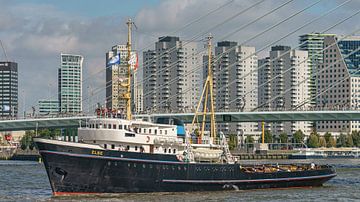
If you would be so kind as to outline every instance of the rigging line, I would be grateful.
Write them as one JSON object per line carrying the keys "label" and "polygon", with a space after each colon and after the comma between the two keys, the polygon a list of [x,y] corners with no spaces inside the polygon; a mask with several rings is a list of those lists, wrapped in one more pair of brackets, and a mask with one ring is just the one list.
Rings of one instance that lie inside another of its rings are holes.
{"label": "rigging line", "polygon": [[[212,30],[218,27],[235,18],[239,16],[249,10],[253,8],[261,3],[265,1],[266,0],[261,0],[256,3],[246,8],[231,16],[219,23],[205,31],[201,32],[200,32],[193,37],[186,43],[185,43],[181,46],[184,47],[192,41],[197,39],[202,36],[208,33]],[[173,52],[173,51],[177,51],[177,47],[175,46],[165,51],[161,54],[156,57],[158,58],[164,56],[165,54],[169,54]],[[138,83],[140,83],[138,85],[151,77],[151,75],[149,75],[149,76],[137,82]],[[165,71],[165,69],[159,69],[153,74],[156,74],[162,71]],[[148,61],[146,62],[151,63],[157,60],[156,58],[155,58]],[[137,71],[140,71],[141,68],[145,68],[142,66],[137,69]],[[202,53],[202,51],[197,54],[195,55]],[[253,21],[252,23],[256,22],[257,21]],[[99,72],[103,71],[105,70],[102,70]],[[132,87],[134,87],[133,84]]]}
{"label": "rigging line", "polygon": [[[234,19],[242,14],[258,5],[263,2],[264,2],[264,0],[260,0],[260,1],[242,10],[234,15],[233,15],[221,22],[210,28],[205,31],[199,33],[189,40],[187,41],[192,41],[197,39],[202,36],[212,31],[212,30],[221,26],[227,22]],[[156,58],[152,59],[148,61],[150,63],[157,60],[157,58],[163,56],[166,52],[170,53],[174,51],[177,51],[177,47],[176,46],[172,48],[163,52],[165,53],[161,55]],[[289,0],[289,1],[268,12],[267,14],[269,14],[275,11],[289,3],[293,1],[294,0]],[[256,22],[262,18],[266,16],[266,15],[261,16],[263,17],[258,18],[255,20],[254,20],[247,24],[250,25]],[[137,83],[143,83],[145,80],[150,78],[151,76],[149,75],[148,77],[144,78],[140,81]],[[166,71],[164,69],[160,69],[154,74],[156,74],[162,71]],[[186,43],[182,46],[184,47],[190,42]],[[245,27],[241,29],[239,29],[239,31],[245,28]],[[145,66],[141,67],[144,68],[144,67]],[[139,67],[138,71],[140,69]]]}
{"label": "rigging line", "polygon": [[[342,20],[334,25],[333,25],[325,30],[319,33],[324,33],[330,30],[336,26],[340,24],[354,16],[360,13],[360,10],[350,16]],[[303,42],[303,43],[294,48],[290,50],[285,52],[276,58],[270,60],[270,62],[274,61],[279,58],[280,58],[285,55],[299,47],[305,44],[307,42]],[[241,78],[241,79],[244,78],[249,75],[261,69],[267,65],[265,64],[263,64],[255,70],[248,73],[242,77]],[[258,86],[258,87],[253,89],[247,93],[244,95],[246,95],[253,91],[257,89],[262,86]],[[229,86],[233,84],[236,83],[236,80],[234,80],[227,85]],[[357,31],[353,32],[349,35],[346,36],[349,36],[359,31],[360,30],[355,30]],[[218,91],[223,90],[225,86],[219,89],[218,90]],[[319,51],[315,54],[318,54],[322,52],[323,51]],[[276,78],[282,75],[279,75],[274,78]],[[324,48],[323,50],[325,50]]]}
{"label": "rigging line", "polygon": [[[236,29],[239,31],[256,22],[262,18],[272,13],[288,4],[292,2],[294,0],[290,0],[286,2],[275,8],[261,16],[257,18],[249,23],[248,23],[244,26],[241,27],[241,29]],[[150,78],[151,76],[150,74],[146,79]],[[288,17],[290,18],[294,17],[292,16]],[[159,71],[155,73],[155,74],[160,72]],[[146,80],[144,79],[143,79],[142,82]],[[207,64],[207,62],[203,63],[206,64]],[[233,34],[236,32],[231,33]],[[215,62],[218,60],[213,61]],[[199,66],[202,67],[202,66],[203,65]],[[175,79],[177,79],[176,77]],[[150,93],[149,91],[148,93]]]}
{"label": "rigging line", "polygon": [[[322,72],[328,69],[339,62],[340,62],[340,60],[338,61],[333,63],[328,66],[328,67],[321,70],[316,73],[315,75],[317,75]],[[359,29],[354,32],[343,37],[339,40],[337,41],[342,41],[342,40],[347,38],[347,37],[352,35],[360,31],[360,29]],[[333,45],[337,43],[338,42],[336,42],[332,44],[320,51],[319,51],[316,53],[314,55],[318,54],[319,52],[323,52],[323,51],[328,49],[332,47]],[[266,103],[264,104],[267,104],[271,102],[277,98],[278,97],[288,92],[291,88],[289,89],[283,93],[279,95],[273,99],[269,101]],[[346,58],[359,50],[360,50],[360,46],[359,48],[355,50],[343,57],[344,58]],[[296,85],[299,85],[303,83],[309,79],[310,79],[310,77],[306,79],[305,79],[298,84]],[[297,65],[304,63],[304,61],[308,61],[309,57],[305,59],[298,64]],[[296,67],[292,67],[284,72],[284,73],[294,68]],[[229,104],[230,104],[238,99],[233,99]],[[315,57],[313,56],[310,58]],[[273,77],[272,81],[274,79]],[[328,90],[327,88],[326,92]],[[358,71],[360,71],[359,69]],[[276,77],[278,77],[277,75]],[[269,80],[268,82],[270,82]],[[317,95],[316,97],[318,97]],[[221,107],[220,109],[222,109]]]}
{"label": "rigging line", "polygon": [[[269,12],[259,17],[254,20],[255,22],[259,20],[268,15],[269,15],[285,6],[292,2],[294,0],[290,0],[286,2],[280,5],[280,6],[273,9]],[[252,24],[251,22],[249,23],[244,25],[232,32],[227,35],[226,35],[222,38],[226,38],[225,39],[229,37],[238,32],[244,28],[245,28],[251,25]],[[309,7],[311,7],[316,4],[320,2],[322,0],[320,0],[318,1],[314,4]],[[305,11],[307,9],[306,7]]]}
{"label": "rigging line", "polygon": [[[329,90],[333,88],[337,85],[341,83],[350,78],[351,78],[351,74],[349,72],[349,75],[342,79],[338,81],[334,84],[335,83],[331,83],[330,86],[325,89],[321,92],[316,95],[315,98],[319,97],[321,95]],[[290,109],[295,109],[295,110],[301,107],[306,104],[310,101],[312,100],[307,99],[303,101],[296,106]],[[359,48],[355,50],[351,53],[348,54],[348,56],[349,56],[356,52],[360,50],[360,46]],[[355,74],[360,72],[360,69],[358,69],[355,73]],[[359,92],[355,92],[350,95],[353,95],[357,93]],[[343,57],[344,60],[347,57]],[[330,67],[331,67],[331,65],[327,65]],[[325,69],[323,70],[325,70],[329,69],[327,68]],[[340,61],[342,61],[341,59]],[[354,74],[353,72],[352,74]]]}
{"label": "rigging line", "polygon": [[7,62],[9,61],[7,55],[7,54],[3,45],[2,40],[0,40],[0,44],[2,48],[5,59]]}
{"label": "rigging line", "polygon": [[[306,23],[295,30],[284,36],[275,42],[273,43],[271,43],[259,50],[245,58],[239,61],[241,62],[247,59],[261,51],[265,49],[269,46],[273,45],[273,44],[278,42],[292,34],[296,32],[304,27],[321,18],[327,15],[328,15],[337,9],[350,1],[352,0],[349,0],[332,9],[318,17],[313,19],[312,21]],[[352,15],[331,26],[322,32],[325,32],[335,27],[340,24],[349,19],[355,15],[359,13],[360,12],[357,12]],[[249,75],[259,70],[262,66],[247,74],[240,78],[244,78]],[[236,63],[232,64],[234,65],[230,65],[227,67],[228,69],[234,66],[235,66]],[[221,58],[219,57],[214,61],[216,62]],[[221,90],[227,86],[221,87],[223,88],[218,89],[218,91]],[[224,53],[220,54],[221,55],[225,54],[229,51],[225,51]],[[234,79],[231,83],[231,84],[237,81],[235,80]],[[231,48],[231,50],[237,48],[235,47],[233,48]],[[225,70],[224,69],[219,72],[220,73]],[[205,61],[204,65],[206,63]]]}
{"label": "rigging line", "polygon": [[[242,10],[234,15],[230,17],[218,24],[208,30],[208,31],[198,34],[198,36],[192,38],[195,39],[199,37],[204,34],[205,34],[209,31],[210,31],[215,28],[220,26],[228,21],[229,21],[240,15],[244,13],[248,10],[256,6],[265,1],[266,0],[260,0],[260,1]],[[140,83],[138,85],[144,81],[144,79],[139,82],[136,83]],[[99,73],[103,71],[104,71],[104,69],[100,71],[99,72]],[[172,49],[176,50],[176,47],[175,47]],[[169,49],[168,52],[173,50]],[[165,54],[165,53],[159,56],[159,57]],[[111,81],[108,81],[108,83],[111,83]],[[149,62],[156,60],[154,59]],[[138,68],[138,72],[139,70],[141,68]],[[161,71],[161,70],[162,69],[158,70]],[[102,88],[101,88],[99,89],[104,89]],[[200,51],[199,53],[201,53]],[[184,45],[185,47],[185,44]]]}
{"label": "rigging line", "polygon": [[[195,23],[199,21],[203,18],[208,16],[213,13],[219,10],[220,10],[233,2],[233,0],[230,1],[215,9],[211,11],[203,16],[199,17],[198,19],[184,25],[183,27],[185,28],[189,26],[194,23]],[[90,76],[85,79],[84,81],[89,79],[105,70],[103,69],[101,69],[101,70]],[[139,52],[141,52],[148,48],[152,46],[152,43],[151,45],[147,45],[146,47],[139,50]],[[260,1],[249,7],[249,9],[262,2],[266,0],[260,0]],[[161,37],[158,39],[163,39],[167,36],[163,37]],[[177,31],[177,33],[180,30],[183,28],[179,28]],[[172,32],[171,34],[175,34],[176,32]],[[142,68],[140,67],[137,69],[139,70]],[[159,57],[162,56],[161,54]],[[176,51],[176,48],[175,49]]]}
{"label": "rigging line", "polygon": [[[287,72],[292,70],[297,66],[308,61],[310,60],[308,59],[314,59],[317,54],[322,52],[328,49],[332,46],[338,43],[336,42],[331,44],[329,44],[331,45],[325,48],[320,51],[316,52],[313,56],[309,57],[306,58],[297,64],[297,65],[286,70],[281,74],[278,75],[268,81],[265,82],[260,85],[259,85],[243,95],[242,97],[244,97],[249,94],[255,90],[260,89],[258,88],[262,87],[271,82],[279,77],[281,77]],[[286,51],[285,53],[278,57],[269,61],[270,62],[265,63],[264,65],[268,64],[277,59],[280,58],[291,51],[296,49],[291,49],[290,51]],[[338,40],[339,41],[341,41],[345,39],[355,33],[359,32],[360,30],[360,29],[359,29],[354,32]],[[262,105],[255,108],[256,109],[258,109],[264,105],[270,104],[268,103],[263,103],[265,104],[260,104]],[[235,101],[239,99],[237,98],[229,102],[229,104],[233,103]],[[311,75],[310,77],[305,80],[307,80],[311,79]],[[301,83],[297,85],[297,86],[301,84]],[[279,94],[282,95],[284,94]],[[316,75],[315,73],[314,75]]]}
{"label": "rigging line", "polygon": [[[180,31],[185,29],[193,24],[198,22],[204,18],[220,10],[228,5],[233,3],[234,1],[235,0],[231,0],[214,9],[202,16],[192,21],[191,21],[183,26],[174,31],[170,33],[170,35],[175,34]],[[147,46],[139,51],[143,51],[148,48],[152,46],[153,44],[154,43],[148,43],[150,44],[146,45]],[[160,37],[159,40],[166,38],[164,37]]]}
{"label": "rigging line", "polygon": [[[305,24],[289,34],[288,34],[279,40],[277,42],[288,36],[293,33],[294,33],[302,28],[315,21],[329,14],[338,8],[350,1],[351,0],[347,0],[349,1],[344,2],[336,7],[325,13],[309,22]],[[349,17],[343,20],[344,21],[352,17],[352,16]],[[331,27],[335,27],[338,24],[340,23],[338,23],[334,25]],[[261,51],[257,51],[255,54],[258,52],[259,52]],[[166,101],[166,100],[162,102],[162,103]],[[247,59],[246,57],[244,60]],[[265,49],[264,47],[263,49]]]}
{"label": "rigging line", "polygon": [[[292,88],[290,88],[288,89],[282,93],[274,97],[268,101],[266,103],[262,104],[262,106],[266,104],[268,104],[275,100],[277,98],[281,96],[282,96],[288,92],[292,90]],[[316,75],[317,75],[323,71],[330,68],[333,65],[338,63],[343,60],[337,60],[337,61],[332,63],[326,68],[322,69],[315,74]],[[353,51],[350,53],[342,57],[345,58],[346,58],[357,51],[359,51],[360,49],[360,47],[358,48],[354,51]],[[312,77],[308,77],[310,78],[307,78],[298,83],[297,86],[305,82]]]}
{"label": "rigging line", "polygon": [[[315,2],[307,7],[306,7],[303,9],[291,15],[285,19],[269,27],[261,32],[257,34],[253,37],[249,39],[242,42],[242,44],[245,44],[249,42],[255,38],[263,34],[277,26],[285,22],[299,14],[312,7],[316,5],[322,1],[323,0],[319,0]],[[348,0],[350,1],[352,0]]]}
{"label": "rigging line", "polygon": [[[334,11],[347,3],[351,1],[352,0],[349,0],[339,5],[325,13],[315,18],[301,26],[289,33],[285,35],[279,39],[266,45],[259,50],[258,49],[255,53],[251,54],[240,61],[244,61],[249,58],[264,50],[272,45],[273,45],[279,42],[285,38],[289,36],[303,28],[312,23],[318,20],[323,17],[328,15]],[[353,17],[353,16],[358,14],[359,12],[354,13],[354,14],[340,22],[341,23]],[[228,67],[221,70],[220,71],[219,73],[221,73],[226,70],[229,69],[235,65],[229,65]],[[235,50],[236,46],[231,48],[224,52],[224,54],[229,52],[233,50]],[[221,55],[213,62],[217,62],[221,58],[223,54],[219,54]],[[248,74],[241,78],[243,78],[249,75],[250,74]],[[254,72],[256,71],[258,70],[254,70]],[[338,25],[337,23],[336,26]],[[241,43],[240,45],[242,45]],[[251,73],[253,73],[252,71]]]}
{"label": "rigging line", "polygon": [[[231,20],[235,18],[249,10],[253,8],[261,3],[265,1],[266,0],[260,0],[260,1],[244,9],[221,22],[216,25],[212,27],[206,31],[196,35],[196,36],[191,39],[194,40],[207,33],[213,29],[218,27]],[[160,57],[166,54],[166,52],[171,52],[177,50],[177,47],[173,47],[157,57]],[[149,79],[151,77],[149,74],[149,76],[137,82],[138,84],[139,85],[145,81],[145,79]],[[156,58],[155,58],[148,61],[150,63],[156,61]],[[166,71],[162,69],[160,69],[155,73],[159,73],[161,71]],[[189,42],[184,44],[182,45],[184,46],[191,42]],[[98,72],[101,72],[105,70],[106,69],[103,69]],[[250,23],[254,23],[257,21],[253,21]],[[139,68],[136,70],[138,71],[141,69]],[[280,7],[284,6],[282,5],[278,6]],[[290,0],[289,2],[293,1],[294,0]],[[111,81],[112,80],[108,81],[110,83]],[[101,89],[103,88],[101,87],[100,87]],[[268,12],[269,13],[272,11]],[[203,52],[198,52],[201,53]],[[133,85],[132,86],[133,88]]]}
{"label": "rigging line", "polygon": [[[348,76],[340,80],[335,83],[331,83],[328,87],[321,92],[316,95],[315,98],[319,97],[321,95],[329,90],[330,90],[339,84],[352,77],[350,76]],[[291,110],[296,110],[302,107],[306,104],[312,100],[307,99],[298,104],[298,106],[296,106],[290,109]],[[359,92],[355,92],[353,93],[352,93],[350,97],[357,93]],[[360,71],[360,69],[355,72],[355,73],[359,73]],[[314,106],[317,107],[319,106]]]}

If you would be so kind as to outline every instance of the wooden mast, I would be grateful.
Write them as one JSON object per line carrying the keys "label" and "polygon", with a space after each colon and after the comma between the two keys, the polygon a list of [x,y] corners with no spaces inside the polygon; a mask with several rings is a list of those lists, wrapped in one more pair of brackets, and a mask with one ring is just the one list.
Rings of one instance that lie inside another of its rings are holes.
{"label": "wooden mast", "polygon": [[133,21],[132,23],[131,19],[128,19],[127,23],[126,23],[128,27],[128,33],[127,52],[127,61],[128,73],[128,77],[127,82],[125,86],[127,87],[127,91],[124,95],[124,99],[126,99],[126,118],[127,120],[131,120],[132,119],[131,108],[131,66],[130,62],[131,56],[131,34]]}
{"label": "wooden mast", "polygon": [[[211,123],[210,128],[210,134],[213,140],[213,144],[215,141],[216,136],[215,115],[214,103],[213,86],[213,82],[212,61],[212,45],[211,41],[213,37],[212,37],[210,33],[207,38],[208,58],[208,72],[207,76],[201,96],[195,112],[195,115],[192,122],[192,126],[194,126],[196,120],[198,115],[203,115],[202,123],[200,132],[198,140],[198,143],[201,145],[204,134],[206,118],[206,115],[209,114]],[[203,104],[203,112],[199,112],[200,107],[204,97],[205,94],[205,98]],[[210,98],[210,111],[208,114],[208,104]]]}

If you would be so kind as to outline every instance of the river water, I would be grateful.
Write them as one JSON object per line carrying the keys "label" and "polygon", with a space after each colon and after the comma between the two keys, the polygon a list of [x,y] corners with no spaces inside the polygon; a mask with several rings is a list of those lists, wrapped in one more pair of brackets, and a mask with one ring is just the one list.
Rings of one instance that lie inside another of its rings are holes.
{"label": "river water", "polygon": [[280,202],[289,201],[360,201],[360,159],[337,159],[325,160],[305,160],[253,161],[248,161],[245,163],[260,163],[277,162],[281,163],[302,162],[311,162],[334,165],[337,170],[338,176],[326,183],[323,187],[309,188],[283,189],[237,191],[203,192],[187,193],[157,193],[135,194],[121,194],[94,196],[64,197],[52,197],[49,182],[43,165],[36,162],[18,161],[0,161],[0,201],[205,201],[282,201]]}

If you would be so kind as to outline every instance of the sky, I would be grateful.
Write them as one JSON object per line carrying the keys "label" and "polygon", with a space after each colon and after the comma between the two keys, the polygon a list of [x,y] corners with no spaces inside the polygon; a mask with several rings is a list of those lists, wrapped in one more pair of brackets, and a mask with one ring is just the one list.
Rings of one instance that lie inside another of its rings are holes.
{"label": "sky", "polygon": [[[85,111],[89,110],[89,103],[105,102],[105,53],[110,50],[113,45],[126,43],[126,20],[131,17],[138,27],[133,34],[133,44],[135,49],[140,51],[152,49],[158,37],[168,35],[178,36],[183,40],[193,40],[200,42],[211,32],[214,37],[214,41],[227,40],[235,41],[242,45],[255,46],[257,50],[264,49],[258,53],[258,58],[265,57],[268,53],[271,43],[278,40],[275,45],[288,45],[294,47],[298,46],[298,35],[314,32],[321,32],[356,12],[360,9],[360,1],[354,0],[348,2],[328,15],[321,17],[320,16],[348,0],[295,0],[265,17],[261,16],[290,0],[267,0],[229,20],[227,20],[241,11],[261,0],[153,0],[49,0],[0,0],[0,38],[5,48],[8,60],[17,62],[19,74],[19,115],[25,110],[30,111],[32,106],[37,106],[38,99],[57,99],[57,71],[60,65],[60,53],[67,53],[79,54],[84,56],[83,80],[83,105]],[[331,29],[327,33],[348,34],[359,28],[360,15],[357,15]],[[299,30],[294,31],[308,22],[319,17],[320,19]],[[285,22],[279,23],[296,12],[301,12]],[[299,11],[318,1],[320,2],[302,12]],[[5,55],[0,50],[0,61],[6,60]],[[141,72],[141,59],[139,68]],[[286,34],[290,35],[282,39]],[[256,22],[250,23],[258,18]],[[251,24],[242,29],[247,24]]]}

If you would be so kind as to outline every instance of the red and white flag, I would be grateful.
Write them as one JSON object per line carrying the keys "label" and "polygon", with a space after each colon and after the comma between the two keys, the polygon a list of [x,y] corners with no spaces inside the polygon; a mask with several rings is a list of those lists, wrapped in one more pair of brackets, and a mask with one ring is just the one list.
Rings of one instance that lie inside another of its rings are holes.
{"label": "red and white flag", "polygon": [[138,57],[137,53],[133,52],[132,54],[131,52],[131,56],[130,59],[128,63],[131,65],[131,69],[136,70],[138,67]]}

